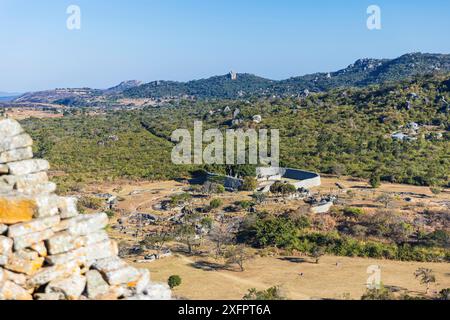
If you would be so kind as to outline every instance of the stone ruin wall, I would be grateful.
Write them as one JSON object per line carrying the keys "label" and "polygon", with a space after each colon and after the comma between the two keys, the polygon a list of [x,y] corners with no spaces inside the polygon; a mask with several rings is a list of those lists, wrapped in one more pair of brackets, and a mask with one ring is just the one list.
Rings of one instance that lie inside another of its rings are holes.
{"label": "stone ruin wall", "polygon": [[13,120],[0,118],[0,300],[116,300],[120,299],[137,300],[156,300],[171,299],[171,292],[166,284],[151,283],[149,270],[133,268],[118,257],[118,244],[109,239],[105,229],[108,224],[108,216],[104,213],[81,215],[77,209],[77,199],[73,197],[62,197],[55,194],[56,185],[48,180],[49,163],[45,160],[33,159],[32,140],[23,130],[19,123]]}
{"label": "stone ruin wall", "polygon": [[321,177],[319,174],[312,172],[301,170],[289,168],[267,167],[258,167],[257,170],[257,176],[259,181],[266,181],[288,179],[297,180],[299,181],[295,183],[291,183],[297,188],[301,188],[308,189],[315,187],[321,186]]}

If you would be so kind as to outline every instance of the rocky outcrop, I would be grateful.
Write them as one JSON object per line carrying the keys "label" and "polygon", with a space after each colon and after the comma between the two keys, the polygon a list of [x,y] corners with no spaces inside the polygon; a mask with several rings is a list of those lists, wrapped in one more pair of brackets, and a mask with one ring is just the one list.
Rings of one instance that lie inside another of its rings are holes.
{"label": "rocky outcrop", "polygon": [[108,224],[108,216],[104,213],[81,215],[77,209],[77,199],[72,197],[62,197],[55,194],[56,185],[49,181],[47,174],[49,167],[48,161],[33,158],[31,137],[25,133],[19,123],[10,119],[0,119],[0,300],[69,300],[92,299],[114,300],[119,299],[151,300],[171,298],[171,292],[167,285],[151,283],[149,270],[137,269],[118,258],[118,245],[108,237],[105,228]]}

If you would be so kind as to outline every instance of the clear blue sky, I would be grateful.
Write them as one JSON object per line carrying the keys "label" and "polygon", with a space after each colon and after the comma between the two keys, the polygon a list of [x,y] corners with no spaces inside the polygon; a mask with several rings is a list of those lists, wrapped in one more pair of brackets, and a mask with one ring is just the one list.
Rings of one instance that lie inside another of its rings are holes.
{"label": "clear blue sky", "polygon": [[[365,57],[392,58],[410,52],[450,53],[450,1],[446,0],[341,0],[154,0],[0,0],[0,91],[18,92],[59,87],[76,87],[85,86],[104,88],[129,79],[148,81],[159,79],[176,80],[191,80],[226,73],[230,70],[253,73],[275,80],[319,71],[332,71],[345,67],[357,59]],[[371,4],[378,4],[382,10],[382,31],[369,31],[366,26],[366,9]],[[69,31],[66,27],[66,8],[72,4],[79,5],[82,11],[82,28],[78,31]]]}

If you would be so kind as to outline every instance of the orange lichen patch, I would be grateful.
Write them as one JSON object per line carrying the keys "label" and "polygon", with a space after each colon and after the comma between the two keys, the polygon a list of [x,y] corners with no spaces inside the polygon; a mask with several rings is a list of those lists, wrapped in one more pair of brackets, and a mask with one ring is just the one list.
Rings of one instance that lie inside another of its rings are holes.
{"label": "orange lichen patch", "polygon": [[36,205],[34,201],[30,200],[16,199],[0,199],[0,223],[8,225],[24,222],[31,221],[35,212]]}
{"label": "orange lichen patch", "polygon": [[11,255],[5,267],[13,272],[22,273],[30,276],[36,274],[42,267],[45,259],[41,257],[38,258],[30,261],[16,256],[17,255]]}

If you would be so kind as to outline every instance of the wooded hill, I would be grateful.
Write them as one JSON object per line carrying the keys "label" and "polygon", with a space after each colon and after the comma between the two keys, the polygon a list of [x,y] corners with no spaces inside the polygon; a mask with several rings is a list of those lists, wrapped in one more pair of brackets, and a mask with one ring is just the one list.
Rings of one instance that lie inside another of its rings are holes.
{"label": "wooded hill", "polygon": [[[38,156],[49,159],[54,169],[65,172],[58,179],[70,188],[89,181],[124,178],[141,179],[171,179],[189,176],[189,172],[203,167],[173,165],[170,160],[170,152],[174,145],[169,141],[172,131],[179,128],[193,129],[194,120],[203,120],[205,128],[218,127],[224,130],[230,128],[273,128],[281,130],[281,165],[327,173],[342,174],[365,178],[375,174],[386,181],[432,186],[449,186],[450,166],[450,76],[435,75],[420,77],[387,85],[376,85],[357,89],[338,89],[325,93],[312,93],[308,97],[272,98],[254,97],[248,101],[236,100],[199,101],[181,100],[162,107],[154,107],[139,111],[127,111],[111,112],[101,116],[83,115],[83,109],[77,114],[60,119],[28,119],[23,123],[36,141],[35,150]],[[402,141],[392,138],[392,133],[400,132],[412,138]],[[251,120],[256,115],[261,115],[263,121],[258,125]],[[207,169],[223,172],[222,166]],[[238,108],[240,114],[232,116]]]}

